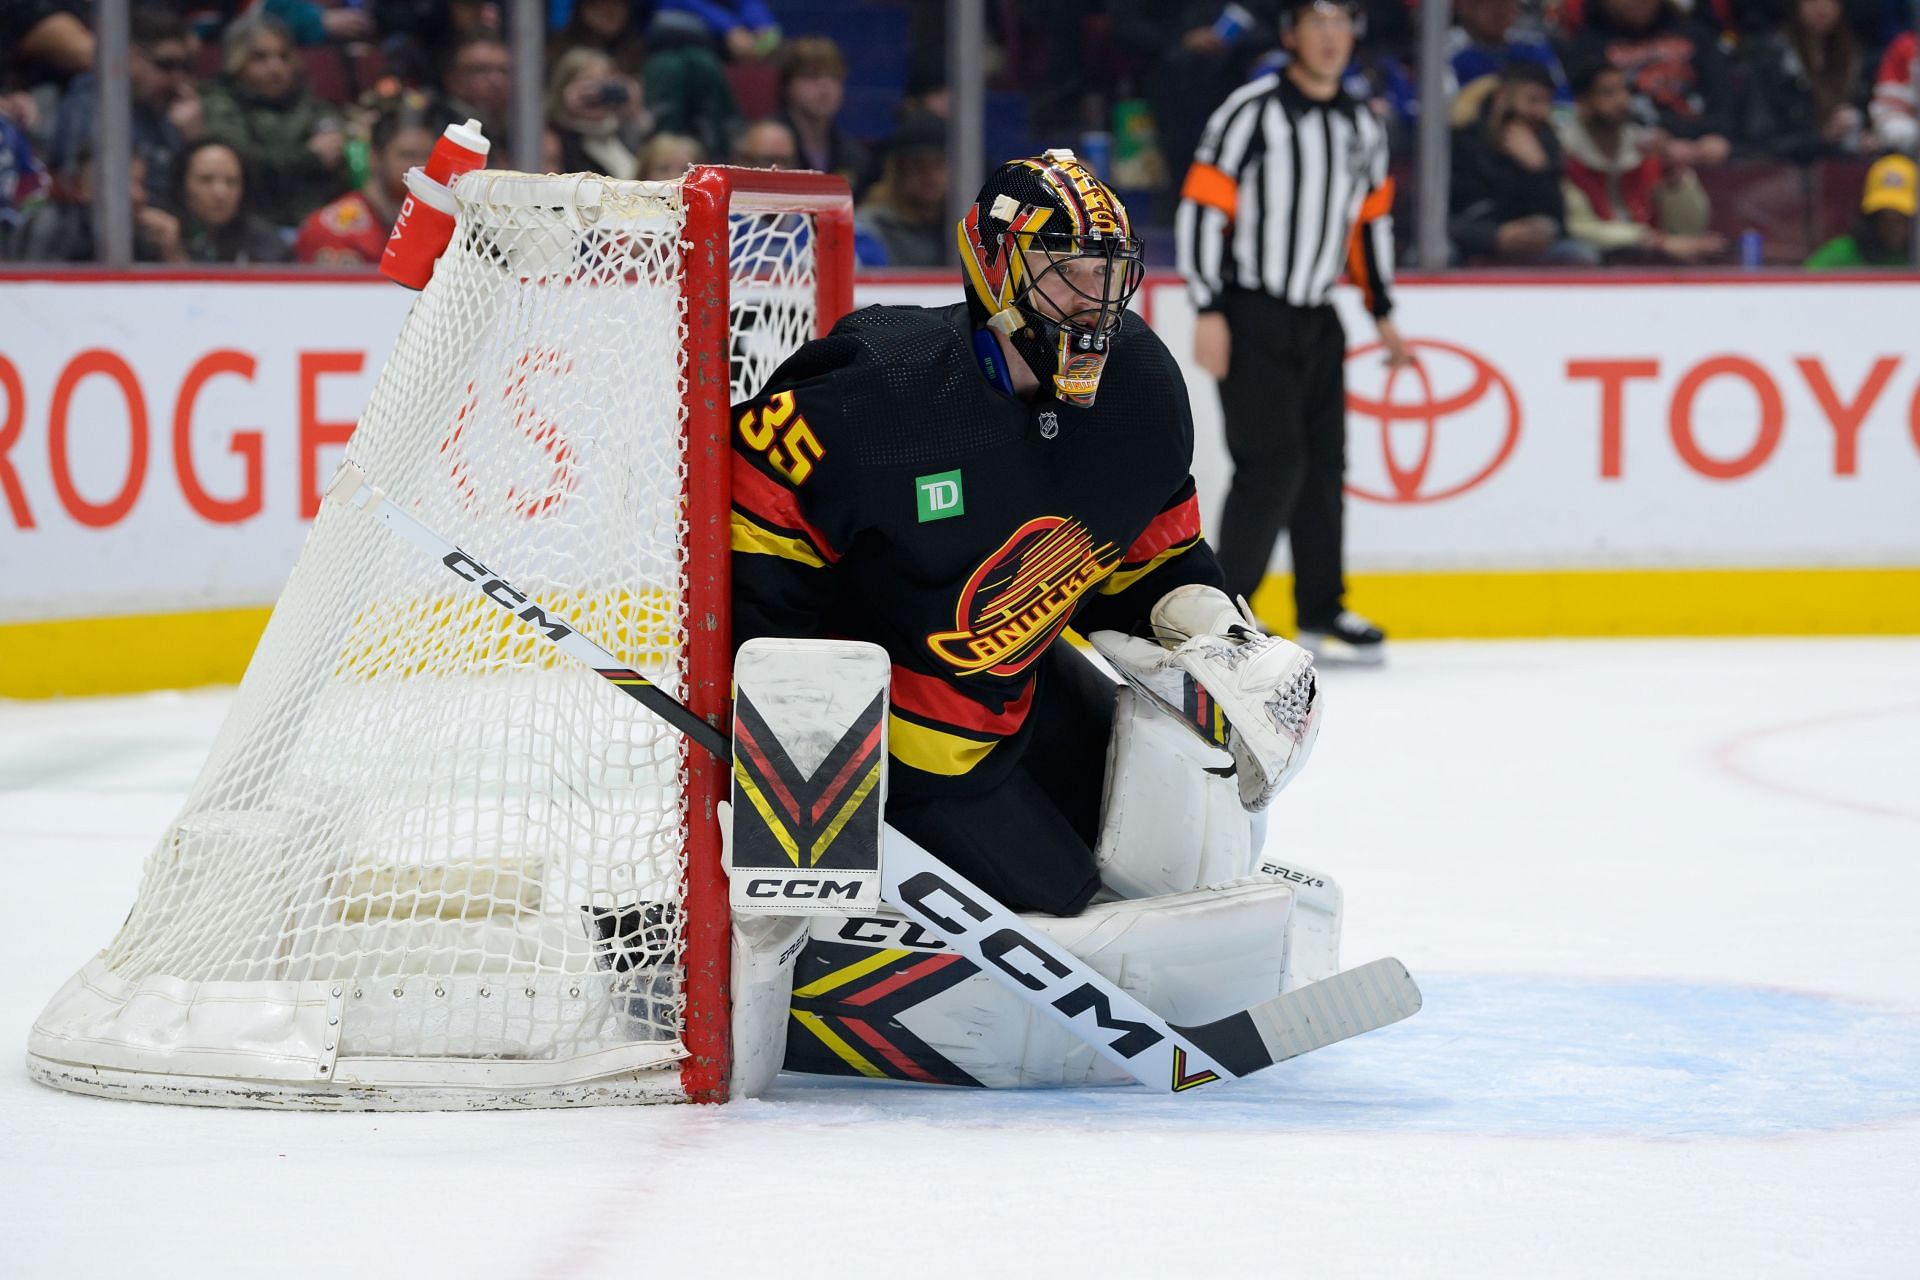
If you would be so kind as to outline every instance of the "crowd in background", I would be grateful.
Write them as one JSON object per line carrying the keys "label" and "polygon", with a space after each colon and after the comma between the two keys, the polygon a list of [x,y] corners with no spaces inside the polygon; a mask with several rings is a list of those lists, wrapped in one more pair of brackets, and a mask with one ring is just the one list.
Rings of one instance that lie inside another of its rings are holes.
{"label": "crowd in background", "polygon": [[[1447,52],[1451,139],[1448,230],[1454,262],[1470,264],[1722,263],[1757,259],[1759,233],[1728,228],[1715,202],[1767,200],[1770,181],[1808,204],[1813,183],[1841,184],[1853,227],[1810,250],[1815,266],[1905,265],[1915,209],[1915,39],[1906,0],[1457,0]],[[447,122],[475,118],[498,143],[507,138],[512,63],[500,6],[492,0],[135,0],[131,22],[132,169],[103,175],[92,157],[97,100],[90,0],[0,0],[0,259],[81,263],[95,258],[90,202],[104,181],[130,183],[141,262],[372,264],[404,196],[403,180]],[[845,176],[858,193],[858,244],[863,264],[930,268],[948,260],[944,4],[937,0],[549,0],[542,166],[661,180],[703,161],[827,170]],[[1149,223],[1166,221],[1207,115],[1232,89],[1280,62],[1277,0],[1009,0],[987,6],[991,99],[1016,101],[1019,120],[989,130],[989,149],[1081,145]],[[1419,109],[1414,0],[1366,0],[1367,30],[1347,83],[1387,123],[1403,178],[1410,176]],[[885,99],[847,109],[848,56],[808,22],[835,11],[902,16],[904,37]]]}

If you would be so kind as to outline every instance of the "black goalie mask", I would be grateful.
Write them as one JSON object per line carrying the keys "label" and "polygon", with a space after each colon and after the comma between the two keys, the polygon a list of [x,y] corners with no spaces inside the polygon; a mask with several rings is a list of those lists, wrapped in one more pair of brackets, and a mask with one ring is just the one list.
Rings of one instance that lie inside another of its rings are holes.
{"label": "black goalie mask", "polygon": [[1142,243],[1133,236],[1127,211],[1111,190],[1069,150],[1053,150],[1040,157],[1007,162],[992,174],[956,229],[974,323],[1003,332],[1039,381],[1063,403],[1091,406],[1124,312],[1140,286],[1144,272]]}

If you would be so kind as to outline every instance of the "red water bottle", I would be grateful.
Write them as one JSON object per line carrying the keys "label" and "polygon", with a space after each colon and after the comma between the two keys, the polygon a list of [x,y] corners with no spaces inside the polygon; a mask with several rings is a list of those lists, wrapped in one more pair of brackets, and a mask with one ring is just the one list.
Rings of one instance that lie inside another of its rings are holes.
{"label": "red water bottle", "polygon": [[433,149],[425,167],[407,171],[408,194],[404,199],[382,257],[381,272],[411,289],[421,290],[431,278],[436,261],[451,241],[457,207],[450,188],[456,176],[484,167],[490,147],[478,121],[470,119],[464,124],[449,124]]}
{"label": "red water bottle", "polygon": [[480,122],[470,118],[463,124],[449,124],[434,147],[424,168],[427,176],[440,184],[451,187],[454,176],[485,167],[491,144],[483,134]]}
{"label": "red water bottle", "polygon": [[380,268],[383,274],[411,289],[422,290],[431,279],[437,260],[450,243],[456,224],[457,202],[451,190],[427,177],[422,167],[415,167],[407,171],[406,182],[409,193],[402,205],[384,251]]}

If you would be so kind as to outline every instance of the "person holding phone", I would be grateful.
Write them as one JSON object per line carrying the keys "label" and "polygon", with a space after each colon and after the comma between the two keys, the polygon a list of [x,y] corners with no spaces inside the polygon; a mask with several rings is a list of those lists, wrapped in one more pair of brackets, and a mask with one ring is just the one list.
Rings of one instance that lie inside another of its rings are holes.
{"label": "person holding phone", "polygon": [[642,88],[636,78],[622,74],[609,54],[589,48],[573,48],[555,63],[547,96],[547,122],[559,138],[562,169],[569,172],[588,171],[619,179],[637,179],[641,167],[636,148],[652,129],[652,120],[644,104]]}

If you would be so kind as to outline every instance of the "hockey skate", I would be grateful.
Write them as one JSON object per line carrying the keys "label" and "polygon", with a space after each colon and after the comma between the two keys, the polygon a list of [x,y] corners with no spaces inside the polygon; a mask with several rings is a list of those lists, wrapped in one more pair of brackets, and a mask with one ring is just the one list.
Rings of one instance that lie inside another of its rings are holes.
{"label": "hockey skate", "polygon": [[1327,665],[1354,665],[1375,666],[1383,664],[1385,659],[1384,632],[1369,620],[1349,610],[1342,610],[1329,625],[1322,627],[1300,626],[1296,643],[1314,655],[1316,662]]}

